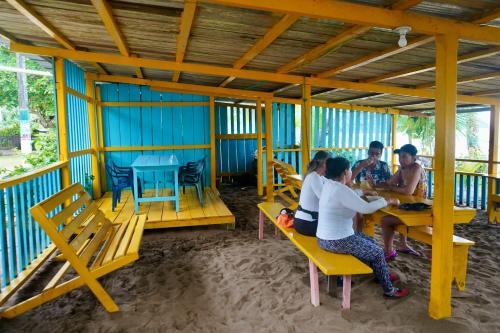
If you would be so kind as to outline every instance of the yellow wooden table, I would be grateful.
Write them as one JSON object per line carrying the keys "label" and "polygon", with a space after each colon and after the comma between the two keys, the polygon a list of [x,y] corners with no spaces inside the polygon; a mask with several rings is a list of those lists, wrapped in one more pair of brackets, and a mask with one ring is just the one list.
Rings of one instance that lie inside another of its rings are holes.
{"label": "yellow wooden table", "polygon": [[[398,232],[416,240],[432,246],[432,227],[433,220],[432,209],[428,209],[421,211],[408,211],[392,206],[388,206],[370,215],[365,216],[365,223],[363,228],[363,232],[372,236],[374,235],[374,224],[379,223],[383,216],[391,215],[400,219],[404,223],[395,227]],[[453,265],[452,274],[458,290],[463,291],[465,287],[468,256],[468,249],[476,243],[458,236],[453,236]],[[378,191],[378,194],[385,198],[398,198],[401,203],[416,203],[420,202],[432,205],[432,200],[415,197],[384,190]],[[458,224],[469,223],[474,217],[476,213],[475,209],[470,208],[454,207],[453,223]]]}
{"label": "yellow wooden table", "polygon": [[[420,211],[411,211],[405,210],[392,206],[383,208],[371,215],[369,218],[375,222],[380,221],[380,218],[386,215],[391,215],[400,219],[407,227],[424,226],[432,225],[433,223],[432,209],[427,209]],[[424,203],[432,205],[432,200],[420,198],[418,197],[407,195],[385,190],[377,190],[378,195],[386,198],[397,198],[402,203]],[[471,208],[455,207],[454,212],[454,218],[453,220],[454,224],[460,224],[469,223],[474,217],[476,213],[476,210]]]}

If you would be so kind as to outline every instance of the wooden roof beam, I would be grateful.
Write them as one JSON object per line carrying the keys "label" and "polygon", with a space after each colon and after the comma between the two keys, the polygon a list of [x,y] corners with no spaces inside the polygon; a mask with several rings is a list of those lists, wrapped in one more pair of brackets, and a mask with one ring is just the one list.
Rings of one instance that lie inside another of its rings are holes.
{"label": "wooden roof beam", "polygon": [[[281,19],[266,32],[264,36],[257,40],[257,42],[240,58],[233,64],[233,68],[238,69],[242,68],[249,62],[259,54],[300,18],[300,15],[285,14]],[[232,76],[225,79],[219,86],[224,87],[236,78]]]}
{"label": "wooden roof beam", "polygon": [[[59,31],[42,16],[38,13],[28,4],[22,0],[5,0],[23,15],[31,22],[54,39],[60,44],[66,48],[72,50],[76,49],[75,45],[65,36]],[[107,71],[103,68],[101,64],[92,61],[92,65],[97,69],[99,73],[107,74]],[[12,41],[16,40],[6,35],[4,36]]]}
{"label": "wooden roof beam", "polygon": [[475,18],[474,23],[480,24],[484,24],[497,19],[500,18],[500,8],[496,8],[496,9],[489,11],[485,13],[476,19]]}
{"label": "wooden roof beam", "polygon": [[[336,36],[329,39],[326,43],[319,45],[310,51],[279,68],[277,72],[288,72],[301,66],[303,66],[328,53],[335,48],[340,46],[361,34],[370,30],[369,26],[357,25],[347,28]],[[423,1],[424,0],[400,0],[393,4],[390,8],[400,10],[405,10],[414,6]],[[409,43],[405,48],[396,47],[392,48],[391,53],[396,54],[402,52],[402,49],[407,50],[418,46],[422,42]],[[314,76],[323,78],[330,77],[330,71],[327,71]],[[294,86],[284,86],[274,91],[275,94],[286,90]],[[425,37],[425,40],[432,41],[434,37]],[[381,57],[378,53],[375,57]]]}
{"label": "wooden roof beam", "polygon": [[[189,38],[191,31],[192,23],[193,23],[197,5],[196,0],[185,0],[184,9],[181,18],[180,28],[179,33],[177,37],[176,54],[176,62],[183,62]],[[176,71],[173,75],[172,82],[178,82],[180,76],[180,72]]]}
{"label": "wooden roof beam", "polygon": [[[336,48],[340,47],[347,42],[368,31],[372,28],[371,26],[357,25],[346,28],[338,34],[330,39],[326,42],[317,46],[304,54],[282,66],[276,71],[279,73],[286,73],[298,68],[304,66],[317,59],[327,54]],[[407,9],[423,1],[424,0],[401,0],[392,5],[391,8],[401,10]]]}
{"label": "wooden roof beam", "polygon": [[[113,14],[112,9],[108,2],[105,0],[91,0],[92,3],[105,26],[109,34],[122,55],[127,57],[131,56],[126,42],[121,31],[118,26]],[[136,68],[136,76],[143,79],[143,73],[141,68]]]}
{"label": "wooden roof beam", "polygon": [[411,13],[398,10],[381,8],[367,5],[335,0],[289,0],[285,1],[279,0],[201,0],[201,1],[236,7],[247,8],[266,11],[298,14],[314,18],[330,19],[355,24],[389,28],[393,29],[400,26],[411,26],[413,31],[427,35],[446,34],[452,34],[462,39],[500,45],[500,29],[494,27],[482,26],[475,24],[416,13]]}
{"label": "wooden roof beam", "polygon": [[[125,66],[151,68],[169,71],[180,71],[217,76],[227,75],[259,81],[266,81],[297,84],[307,83],[317,87],[334,88],[342,88],[350,90],[378,93],[387,93],[397,95],[411,96],[427,98],[434,98],[434,90],[404,88],[380,84],[355,82],[317,78],[306,78],[299,75],[283,74],[252,70],[238,69],[203,64],[183,63],[179,63],[172,61],[153,59],[127,57],[119,55],[104,53],[89,52],[56,48],[32,46],[11,42],[11,50],[15,52],[43,55],[83,61],[93,61]],[[491,98],[459,95],[457,100],[469,103],[500,105],[500,99],[495,99]]]}
{"label": "wooden roof beam", "polygon": [[[462,84],[466,83],[482,81],[496,78],[500,77],[500,71],[494,71],[496,72],[492,72],[473,76],[462,78],[457,80],[457,84]],[[431,88],[435,86],[435,85],[434,81],[430,83],[422,84],[415,87],[415,88],[420,89],[424,89]]]}

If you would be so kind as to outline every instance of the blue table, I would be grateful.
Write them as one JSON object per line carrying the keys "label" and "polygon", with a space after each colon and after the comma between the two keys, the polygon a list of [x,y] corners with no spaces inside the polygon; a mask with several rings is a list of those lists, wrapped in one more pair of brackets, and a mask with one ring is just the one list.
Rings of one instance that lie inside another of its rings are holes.
{"label": "blue table", "polygon": [[134,190],[134,202],[135,214],[138,214],[139,210],[139,202],[169,201],[175,201],[176,212],[179,212],[179,190],[178,177],[179,163],[175,155],[167,156],[141,155],[133,162],[131,166],[133,170],[134,184],[134,189],[137,189],[138,181],[138,172],[152,172],[156,171],[163,172],[174,172],[174,195],[170,196],[159,196],[157,192],[156,194],[158,196],[138,198],[138,193]]}

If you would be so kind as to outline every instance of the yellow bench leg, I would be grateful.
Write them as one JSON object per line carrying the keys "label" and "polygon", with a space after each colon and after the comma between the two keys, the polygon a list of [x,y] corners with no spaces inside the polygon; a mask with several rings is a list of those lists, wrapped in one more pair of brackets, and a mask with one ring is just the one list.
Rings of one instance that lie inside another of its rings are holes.
{"label": "yellow bench leg", "polygon": [[456,245],[453,249],[453,279],[455,280],[458,291],[465,291],[466,276],[467,270],[468,252],[469,246],[463,245]]}

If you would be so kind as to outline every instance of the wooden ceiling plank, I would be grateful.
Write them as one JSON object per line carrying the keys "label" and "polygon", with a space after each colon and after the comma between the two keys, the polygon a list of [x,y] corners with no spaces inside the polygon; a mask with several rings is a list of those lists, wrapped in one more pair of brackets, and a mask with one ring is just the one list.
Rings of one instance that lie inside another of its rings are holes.
{"label": "wooden ceiling plank", "polygon": [[[475,82],[487,80],[496,78],[500,77],[500,71],[496,71],[494,72],[493,72],[477,75],[467,77],[463,78],[457,80],[457,84],[461,84]],[[420,89],[424,89],[431,88],[435,86],[435,85],[434,81],[430,83],[422,84],[415,87],[415,88]]]}
{"label": "wooden ceiling plank", "polygon": [[[65,36],[59,31],[42,16],[38,13],[28,4],[22,0],[5,0],[10,4],[30,21],[33,23],[67,49],[74,50],[76,49],[75,45]],[[92,62],[92,65],[96,68],[99,73],[107,74],[107,72],[100,63]],[[15,41],[15,39],[5,36],[8,38]]]}
{"label": "wooden ceiling plank", "polygon": [[374,52],[363,57],[350,62],[332,69],[325,71],[315,75],[316,77],[327,78],[331,77],[337,74],[347,71],[355,69],[386,58],[416,48],[434,41],[434,36],[423,36],[412,40],[408,42],[407,46],[403,47],[395,46],[385,49],[381,51]]}
{"label": "wooden ceiling plank", "polygon": [[[334,48],[340,46],[346,42],[371,29],[367,26],[358,25],[347,29],[334,37],[324,44],[320,45],[315,48],[278,69],[278,72],[290,71],[306,64],[324,55]],[[399,46],[390,48],[381,52],[376,52],[351,63],[347,66],[341,66],[334,69],[323,72],[312,76],[323,78],[327,78],[333,76],[338,72],[356,68],[384,58],[396,54],[406,51],[425,44],[432,41],[433,37],[424,36],[417,39],[413,42],[409,43],[406,47],[400,48]],[[406,10],[422,2],[424,0],[399,0],[390,6],[391,9],[400,10]],[[291,86],[284,86],[274,91],[275,94],[291,88]]]}
{"label": "wooden ceiling plank", "polygon": [[356,37],[370,30],[372,27],[356,25],[345,29],[337,35],[331,38],[325,43],[319,45],[307,52],[286,64],[277,69],[277,73],[287,73],[293,70],[308,64],[313,61],[325,55],[329,52]]}
{"label": "wooden ceiling plank", "polygon": [[63,46],[68,49],[75,50],[74,44],[68,39],[51,24],[43,17],[32,8],[32,7],[22,0],[5,0],[33,23]]}
{"label": "wooden ceiling plank", "polygon": [[[421,65],[411,68],[385,74],[370,78],[362,81],[365,82],[377,82],[404,77],[430,71],[435,69],[435,63],[431,63],[429,64]],[[489,57],[496,55],[500,53],[500,45],[489,49],[471,52],[458,57],[458,64],[477,60]]]}
{"label": "wooden ceiling plank", "polygon": [[399,10],[381,8],[363,4],[332,0],[289,0],[285,1],[279,0],[200,0],[206,2],[230,6],[275,12],[300,14],[307,17],[330,19],[355,24],[373,26],[393,29],[400,26],[411,26],[414,32],[430,35],[443,34],[452,34],[462,39],[492,44],[500,45],[500,29],[495,27],[481,26],[476,24],[417,13],[409,13]]}
{"label": "wooden ceiling plank", "polygon": [[[300,15],[285,14],[282,18],[267,31],[264,36],[257,40],[255,44],[240,58],[233,64],[233,68],[238,69],[242,68],[259,54],[279,37],[283,33],[300,18]],[[219,86],[224,87],[236,78],[232,76],[225,79]]]}
{"label": "wooden ceiling plank", "polygon": [[[195,14],[197,5],[196,0],[186,0],[184,5],[184,9],[181,18],[180,28],[179,33],[177,37],[176,54],[176,62],[183,62],[188,43]],[[173,75],[172,82],[178,82],[180,76],[180,72],[176,71]]]}
{"label": "wooden ceiling plank", "polygon": [[496,8],[496,9],[489,11],[481,16],[475,20],[474,19],[474,23],[480,24],[484,24],[500,18],[500,8]]}

